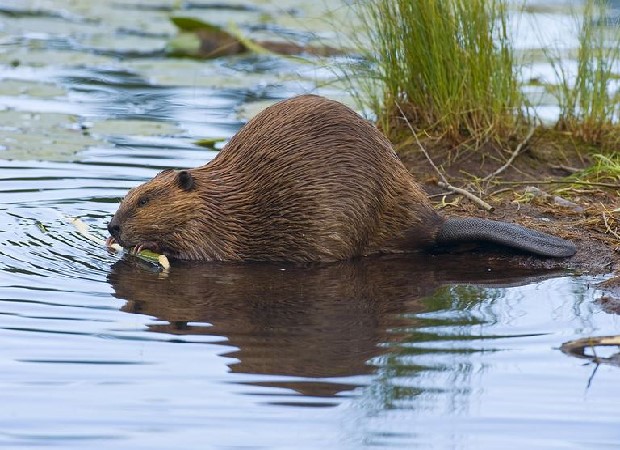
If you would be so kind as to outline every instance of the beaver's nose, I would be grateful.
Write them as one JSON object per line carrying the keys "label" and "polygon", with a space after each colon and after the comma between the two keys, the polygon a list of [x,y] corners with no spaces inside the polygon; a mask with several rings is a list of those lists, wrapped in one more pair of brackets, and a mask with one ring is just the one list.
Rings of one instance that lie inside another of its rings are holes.
{"label": "beaver's nose", "polygon": [[120,230],[121,230],[119,222],[116,218],[117,217],[113,217],[111,221],[109,223],[107,227],[108,230],[111,235],[117,239],[120,234]]}

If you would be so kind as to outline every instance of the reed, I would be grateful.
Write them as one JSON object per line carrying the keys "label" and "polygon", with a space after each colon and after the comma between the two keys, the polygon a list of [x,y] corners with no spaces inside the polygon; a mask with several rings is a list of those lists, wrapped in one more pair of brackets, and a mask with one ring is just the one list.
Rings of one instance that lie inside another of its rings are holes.
{"label": "reed", "polygon": [[551,49],[544,49],[546,57],[554,70],[558,83],[549,89],[557,100],[560,110],[557,128],[582,138],[588,143],[608,147],[620,143],[620,92],[611,88],[618,83],[618,68],[620,64],[620,40],[617,26],[611,27],[603,26],[600,21],[607,16],[608,5],[606,1],[594,0],[587,0],[584,5],[583,13],[574,16],[579,23],[578,39],[579,41],[574,70],[571,71],[565,59]]}
{"label": "reed", "polygon": [[361,21],[363,32],[358,45],[366,62],[357,66],[356,80],[365,104],[370,107],[386,133],[390,134],[403,111],[409,123],[419,130],[460,142],[471,140],[481,143],[491,139],[500,139],[515,133],[521,120],[524,102],[517,79],[515,59],[508,28],[508,15],[506,2],[501,0],[364,0],[357,4],[357,14]]}

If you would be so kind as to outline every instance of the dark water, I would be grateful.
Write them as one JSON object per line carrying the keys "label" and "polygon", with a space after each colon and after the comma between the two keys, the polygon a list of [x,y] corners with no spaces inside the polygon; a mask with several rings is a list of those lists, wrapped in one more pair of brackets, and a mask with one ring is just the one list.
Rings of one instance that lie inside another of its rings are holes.
{"label": "dark water", "polygon": [[[301,267],[263,264],[180,265],[163,274],[131,257],[112,254],[79,234],[68,219],[78,216],[100,235],[124,192],[166,167],[192,167],[206,162],[217,153],[193,145],[199,137],[230,137],[244,121],[242,112],[256,110],[274,100],[309,90],[337,97],[343,95],[325,68],[276,58],[246,56],[205,63],[161,58],[161,48],[174,32],[167,26],[166,9],[173,2],[111,3],[0,1],[0,226],[0,446],[10,448],[251,448],[255,449],[456,448],[620,448],[618,366],[595,366],[561,353],[562,342],[586,336],[618,334],[620,319],[597,306],[596,278],[562,273],[527,272],[492,254],[373,258],[330,265]],[[231,16],[250,24],[269,12],[278,28],[299,37],[309,35],[306,27],[293,28],[289,8],[298,8],[297,17],[311,21],[317,12],[299,2],[257,2],[253,8],[198,8],[225,23]]]}

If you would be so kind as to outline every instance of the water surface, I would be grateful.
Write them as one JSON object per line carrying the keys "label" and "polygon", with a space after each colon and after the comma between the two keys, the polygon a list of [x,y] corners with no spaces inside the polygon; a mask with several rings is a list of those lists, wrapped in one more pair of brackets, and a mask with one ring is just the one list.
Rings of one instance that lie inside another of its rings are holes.
{"label": "water surface", "polygon": [[[330,68],[337,60],[304,61],[247,55],[206,62],[163,57],[163,46],[176,33],[168,21],[174,2],[7,1],[0,3],[0,234],[0,446],[11,448],[259,448],[263,449],[318,448],[618,448],[620,438],[618,366],[586,364],[559,351],[561,343],[586,336],[618,334],[619,318],[597,306],[596,276],[523,270],[506,255],[487,253],[374,258],[328,265],[235,264],[179,265],[165,275],[131,257],[111,253],[80,235],[68,219],[78,216],[100,235],[125,192],[166,167],[193,167],[214,158],[216,151],[195,146],[197,138],[229,138],[252,113],[279,99],[310,91],[342,99],[347,97]],[[288,0],[216,5],[194,2],[181,12],[225,25],[232,20],[256,36],[280,35],[305,42],[319,37],[333,43],[336,34],[325,18],[324,4]],[[329,18],[345,16],[338,8]]]}

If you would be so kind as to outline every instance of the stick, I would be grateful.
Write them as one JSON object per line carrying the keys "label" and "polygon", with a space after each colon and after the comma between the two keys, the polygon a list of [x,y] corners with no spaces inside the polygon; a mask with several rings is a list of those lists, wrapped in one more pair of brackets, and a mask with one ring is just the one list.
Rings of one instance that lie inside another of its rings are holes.
{"label": "stick", "polygon": [[439,186],[466,197],[487,211],[493,211],[494,207],[489,204],[473,194],[466,190],[461,188],[455,187],[447,183],[441,181],[437,183]]}
{"label": "stick", "polygon": [[412,134],[415,139],[418,146],[430,164],[445,184],[450,185],[450,184],[447,180],[443,174],[434,163],[430,156],[426,150],[422,145],[419,140],[417,134],[411,125],[403,111],[398,102],[395,102],[396,105],[400,112],[402,117],[410,130]]}
{"label": "stick", "polygon": [[536,127],[533,125],[530,129],[526,137],[521,141],[513,152],[510,157],[504,165],[499,168],[494,172],[488,175],[482,179],[483,182],[487,182],[507,169],[521,152],[521,151],[534,134]]}
{"label": "stick", "polygon": [[399,104],[400,103],[395,102],[404,120],[416,141],[418,146],[428,161],[441,179],[438,183],[439,186],[466,197],[487,211],[491,211],[494,209],[492,206],[473,194],[464,189],[455,187],[449,183],[443,174],[434,163],[430,156],[419,140],[417,134],[411,125]]}
{"label": "stick", "polygon": [[605,187],[617,189],[620,189],[620,184],[609,183],[599,182],[595,182],[572,180],[549,180],[537,181],[531,180],[533,181],[494,181],[495,184],[514,185],[518,185],[537,184],[541,185],[552,184],[575,184],[588,186]]}
{"label": "stick", "polygon": [[604,224],[608,233],[612,234],[616,239],[620,240],[620,235],[614,230],[612,230],[608,222],[607,216],[605,211],[603,211],[602,216],[603,216]]}
{"label": "stick", "polygon": [[[75,227],[79,233],[89,240],[102,245],[106,245],[106,241],[103,239],[91,233],[89,229],[88,225],[78,218],[68,218]],[[113,244],[109,247],[118,251],[122,250],[122,247],[118,244]]]}

